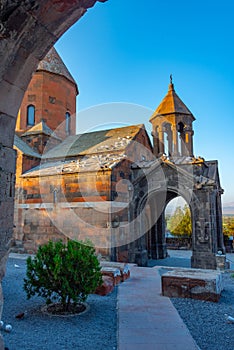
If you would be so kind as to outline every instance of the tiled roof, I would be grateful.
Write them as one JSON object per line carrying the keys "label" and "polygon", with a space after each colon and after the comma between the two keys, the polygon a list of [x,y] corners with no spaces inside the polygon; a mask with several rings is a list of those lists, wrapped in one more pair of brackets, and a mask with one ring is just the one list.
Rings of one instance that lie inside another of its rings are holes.
{"label": "tiled roof", "polygon": [[58,53],[54,47],[52,47],[43,60],[40,61],[38,67],[37,66],[37,71],[44,70],[42,71],[47,71],[52,73],[61,75],[65,77],[76,85],[77,85],[73,77],[72,76],[64,63]]}
{"label": "tiled roof", "polygon": [[174,84],[170,83],[169,86],[168,92],[156,110],[151,117],[150,120],[154,119],[157,116],[161,115],[180,114],[190,115],[191,116],[195,119],[192,114],[191,112],[179,97],[176,93],[174,89]]}
{"label": "tiled roof", "polygon": [[49,161],[45,163],[42,163],[38,166],[24,173],[22,176],[26,177],[47,176],[54,175],[70,173],[75,173],[90,172],[94,171],[97,172],[103,170],[111,169],[122,160],[126,158],[126,156],[123,152],[118,154],[95,156],[86,156],[82,159],[78,158],[75,160],[65,160]]}
{"label": "tiled roof", "polygon": [[42,134],[54,137],[55,138],[60,140],[60,139],[55,133],[55,132],[50,129],[43,120],[41,122],[35,125],[31,128],[29,129],[24,133],[20,136],[33,135]]}
{"label": "tiled roof", "polygon": [[46,176],[58,174],[81,172],[105,170],[106,169],[111,169],[121,161],[126,158],[125,152],[127,147],[144,126],[145,125],[134,125],[136,126],[131,126],[107,130],[96,131],[79,135],[71,136],[65,139],[62,143],[46,153],[42,157],[42,161],[41,165],[30,170],[23,175],[23,177]]}
{"label": "tiled roof", "polygon": [[43,159],[63,158],[66,157],[81,156],[95,154],[109,153],[123,151],[126,147],[144,126],[145,125],[133,125],[135,126],[130,126],[107,130],[96,131],[67,137],[63,142],[49,151],[43,155]]}
{"label": "tiled roof", "polygon": [[35,151],[20,138],[19,136],[15,135],[14,140],[14,146],[19,149],[22,153],[28,156],[39,158],[41,158],[41,155]]}

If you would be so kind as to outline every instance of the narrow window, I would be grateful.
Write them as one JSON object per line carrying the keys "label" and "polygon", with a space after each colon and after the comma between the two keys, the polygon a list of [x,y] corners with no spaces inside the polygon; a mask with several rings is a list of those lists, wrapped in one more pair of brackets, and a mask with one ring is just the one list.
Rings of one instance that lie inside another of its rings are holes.
{"label": "narrow window", "polygon": [[35,125],[35,107],[33,105],[29,105],[27,108],[27,124],[28,126],[32,126]]}
{"label": "narrow window", "polygon": [[65,124],[66,122],[65,126],[65,130],[67,135],[71,134],[70,133],[70,113],[68,112],[66,112],[65,117]]}

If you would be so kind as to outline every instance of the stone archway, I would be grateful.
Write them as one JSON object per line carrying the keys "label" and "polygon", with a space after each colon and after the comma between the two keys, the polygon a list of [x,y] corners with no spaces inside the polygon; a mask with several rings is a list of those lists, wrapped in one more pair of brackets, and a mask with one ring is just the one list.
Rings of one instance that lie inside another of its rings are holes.
{"label": "stone archway", "polygon": [[[150,247],[152,256],[153,256],[157,259],[161,259],[167,257],[166,231],[166,216],[165,214],[167,206],[171,200],[175,199],[175,198],[179,197],[183,198],[185,202],[188,206],[191,214],[191,219],[192,223],[194,222],[193,217],[193,212],[197,202],[197,200],[194,195],[193,198],[188,198],[185,193],[179,191],[175,188],[167,188],[165,202],[162,208],[162,212],[160,214],[156,222],[152,224],[151,231],[151,237],[153,237],[154,244]],[[151,196],[153,202],[157,203],[157,199],[161,192],[156,191],[149,195]],[[192,248],[195,247],[195,228],[193,224],[192,229]],[[154,210],[154,206],[152,206],[152,210]]]}
{"label": "stone archway", "polygon": [[[193,241],[192,240],[194,237],[192,223],[193,223],[192,212],[190,205],[191,204],[187,202],[184,197],[177,193],[172,191],[168,191],[167,196],[167,202],[166,202],[164,211],[165,215],[166,227],[165,231],[166,243],[167,243],[167,233],[171,233],[170,231],[170,227],[167,226],[167,216],[170,221],[170,219],[171,215],[175,215],[178,208],[180,208],[184,214],[185,205],[187,210],[188,207],[188,211],[191,219],[191,237],[185,233],[188,233],[186,232],[181,232],[183,235],[179,241],[175,240],[175,244],[177,241],[179,249],[181,246],[186,247],[192,249],[192,245]],[[189,227],[185,228],[189,230]],[[167,248],[168,248],[168,244],[167,244]]]}
{"label": "stone archway", "polygon": [[[192,222],[192,252],[191,267],[209,269],[216,269],[216,254],[220,250],[225,254],[221,223],[222,219],[221,202],[220,198],[222,191],[220,186],[218,177],[209,178],[204,176],[209,166],[213,170],[217,169],[217,164],[212,162],[200,163],[198,167],[196,163],[189,163],[179,166],[167,160],[158,159],[153,164],[147,165],[144,170],[145,176],[137,178],[137,172],[135,176],[134,201],[132,217],[135,218],[145,214],[145,207],[148,206],[152,209],[150,215],[152,221],[150,226],[151,248],[149,255],[156,259],[166,257],[165,226],[165,220],[164,216],[166,205],[173,197],[182,196],[190,207]],[[132,244],[129,255],[134,263],[134,251],[137,256],[137,261],[143,265],[147,264],[145,257],[146,246],[141,245],[144,240],[144,235],[148,234],[149,228],[145,229],[139,225],[135,225],[136,237],[143,237],[143,239],[139,239]],[[139,256],[142,249],[142,260]]]}
{"label": "stone archway", "polygon": [[[6,261],[11,242],[13,227],[15,160],[15,152],[12,147],[13,145],[16,117],[25,91],[30,81],[31,77],[39,62],[65,31],[69,28],[91,7],[98,1],[103,2],[108,0],[36,0],[32,1],[26,0],[2,0],[0,6],[0,55],[1,59],[0,80],[0,173],[1,180],[0,190],[0,280],[4,276]],[[2,312],[2,294],[0,291],[0,317]]]}

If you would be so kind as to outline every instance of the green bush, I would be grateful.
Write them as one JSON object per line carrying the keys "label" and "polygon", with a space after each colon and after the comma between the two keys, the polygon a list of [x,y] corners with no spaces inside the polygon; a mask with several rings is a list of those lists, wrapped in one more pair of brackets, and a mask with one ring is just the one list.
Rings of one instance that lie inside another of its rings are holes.
{"label": "green bush", "polygon": [[23,287],[27,294],[28,299],[37,294],[46,299],[47,304],[56,302],[62,304],[64,312],[69,310],[70,303],[77,304],[85,301],[90,293],[94,292],[95,290],[102,282],[99,262],[95,254],[95,250],[90,242],[79,242],[70,240],[67,244],[63,244],[62,241],[56,242],[51,241],[47,244],[40,247],[34,259],[30,257],[27,260],[27,269]]}

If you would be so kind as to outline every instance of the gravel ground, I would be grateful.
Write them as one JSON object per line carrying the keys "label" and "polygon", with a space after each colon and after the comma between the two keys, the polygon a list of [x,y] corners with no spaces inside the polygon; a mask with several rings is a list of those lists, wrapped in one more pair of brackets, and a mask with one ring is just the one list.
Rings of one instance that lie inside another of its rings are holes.
{"label": "gravel ground", "polygon": [[[234,324],[226,322],[225,314],[234,317],[234,276],[234,271],[223,273],[223,281],[224,289],[218,303],[209,302],[190,299],[172,298],[171,300],[183,320],[187,326],[194,339],[201,350],[234,350]],[[163,266],[186,267],[190,267],[190,260],[191,252],[169,251],[170,258],[154,261],[151,265]],[[233,269],[234,258],[234,254],[228,254],[228,257],[231,262],[231,266]]]}
{"label": "gravel ground", "polygon": [[190,332],[197,343],[201,350],[234,350],[234,324],[228,323],[225,318],[225,313],[234,317],[234,278],[228,273],[224,273],[223,275],[224,289],[225,287],[219,302],[217,303],[188,299],[172,298],[171,300],[190,331]]}
{"label": "gravel ground", "polygon": [[[27,300],[26,295],[22,288],[25,271],[25,260],[11,257],[8,261],[7,274],[3,281],[4,300],[3,321],[12,325],[14,329],[9,333],[3,332],[5,344],[11,350],[66,350],[71,349],[94,350],[112,350],[117,349],[117,321],[116,308],[117,290],[105,297],[91,295],[88,299],[90,310],[84,315],[68,317],[52,317],[42,314],[40,310],[45,301],[37,297]],[[176,298],[171,299],[201,350],[234,350],[234,324],[228,323],[225,318],[225,313],[234,317],[234,278],[230,276],[233,272],[223,273],[224,290],[218,303]],[[151,262],[151,266],[167,266],[190,267],[190,260],[191,252],[185,251],[169,251],[170,257],[166,259]],[[14,318],[18,313],[27,311],[26,316],[21,320]],[[234,262],[234,254],[228,255],[229,259]]]}
{"label": "gravel ground", "polygon": [[[71,349],[94,350],[101,350],[105,349],[110,350],[117,349],[117,327],[116,306],[117,292],[116,290],[108,296],[103,297],[95,295],[90,295],[87,302],[90,307],[89,311],[81,315],[68,317],[54,316],[49,316],[45,315],[40,311],[41,307],[45,304],[44,300],[38,297],[34,297],[29,300],[26,299],[26,295],[22,287],[26,269],[26,262],[22,259],[9,258],[6,275],[3,281],[4,303],[4,308],[2,318],[3,321],[12,325],[13,329],[10,333],[3,332],[5,344],[10,350],[66,350]],[[16,314],[27,312],[23,319],[15,319]]]}

